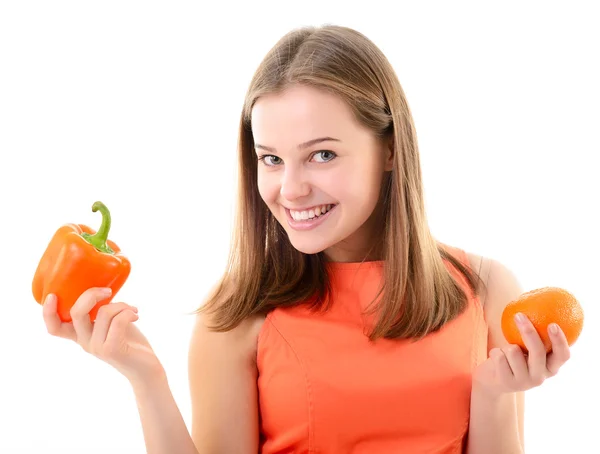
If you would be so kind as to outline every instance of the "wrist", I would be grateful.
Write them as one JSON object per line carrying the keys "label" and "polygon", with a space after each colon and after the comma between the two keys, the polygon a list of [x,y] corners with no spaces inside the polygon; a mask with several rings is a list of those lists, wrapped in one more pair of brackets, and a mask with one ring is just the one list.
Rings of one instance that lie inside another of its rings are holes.
{"label": "wrist", "polygon": [[491,405],[496,404],[507,398],[505,397],[515,393],[509,392],[505,392],[496,390],[477,382],[473,382],[472,387],[472,391],[471,393],[473,398]]}
{"label": "wrist", "polygon": [[141,398],[151,395],[157,394],[161,389],[168,388],[168,380],[165,369],[161,367],[156,369],[153,373],[144,375],[145,376],[135,379],[130,379],[129,382],[136,397]]}

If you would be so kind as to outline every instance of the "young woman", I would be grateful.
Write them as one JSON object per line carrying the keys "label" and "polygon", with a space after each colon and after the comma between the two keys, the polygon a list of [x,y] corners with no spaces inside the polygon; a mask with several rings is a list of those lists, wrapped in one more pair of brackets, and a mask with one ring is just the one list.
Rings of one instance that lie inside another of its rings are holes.
{"label": "young woman", "polygon": [[524,292],[512,272],[499,262],[435,241],[427,225],[416,133],[408,104],[393,69],[378,48],[362,34],[341,26],[295,29],[280,40],[257,69],[245,100],[240,128],[237,226],[228,269],[198,313],[189,353],[189,373],[193,408],[191,436],[173,399],[164,369],[147,340],[135,326],[136,309],[121,302],[102,307],[95,323],[90,323],[88,311],[107,294],[96,288],[84,292],[72,310],[72,324],[61,324],[56,314],[56,300],[51,295],[42,309],[49,333],[77,341],[84,349],[110,364],[127,377],[135,392],[149,454],[240,453],[439,453],[502,454],[523,452],[523,392],[553,376],[570,355],[563,332],[550,329],[554,350],[547,356],[540,338],[526,318],[519,321],[529,354],[505,342],[498,323],[505,304]]}

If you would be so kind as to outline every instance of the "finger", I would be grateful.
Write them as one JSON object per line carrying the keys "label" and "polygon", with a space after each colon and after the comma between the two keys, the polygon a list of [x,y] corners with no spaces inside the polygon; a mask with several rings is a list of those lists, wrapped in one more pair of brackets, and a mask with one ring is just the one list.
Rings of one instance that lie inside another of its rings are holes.
{"label": "finger", "polygon": [[546,357],[547,353],[543,342],[535,328],[529,319],[525,315],[518,313],[515,318],[524,343],[528,350],[528,357],[527,361],[529,374],[529,380],[535,385],[540,385],[546,377]]}
{"label": "finger", "polygon": [[113,319],[110,325],[105,342],[105,349],[110,352],[114,351],[120,347],[126,335],[126,331],[130,323],[131,323],[139,319],[138,314],[129,309],[125,309],[117,314]]}
{"label": "finger", "polygon": [[529,373],[528,368],[527,361],[523,352],[521,348],[517,345],[510,345],[503,348],[503,351],[508,362],[510,368],[514,377],[515,381],[522,383],[526,383],[528,381]]}
{"label": "finger", "polygon": [[494,363],[498,380],[504,383],[509,383],[514,382],[515,378],[509,364],[504,352],[499,348],[494,348],[490,353]]}
{"label": "finger", "polygon": [[90,288],[81,295],[71,309],[70,313],[72,321],[77,337],[77,342],[86,348],[89,343],[93,329],[89,314],[93,307],[99,302],[107,298],[111,295],[111,288]]}
{"label": "finger", "polygon": [[50,293],[46,298],[42,307],[43,317],[48,333],[54,336],[76,341],[76,334],[72,324],[62,322],[57,312],[57,297]]}
{"label": "finger", "polygon": [[552,345],[552,351],[548,356],[546,364],[547,370],[547,374],[550,376],[554,376],[565,362],[569,360],[570,356],[570,349],[568,342],[564,333],[558,325],[553,323],[548,326],[548,331]]}
{"label": "finger", "polygon": [[110,325],[113,319],[116,315],[124,310],[129,309],[136,313],[138,309],[123,302],[119,302],[117,303],[113,303],[102,306],[98,311],[96,319],[94,323],[93,331],[90,340],[90,348],[94,351],[98,351],[98,350],[106,340]]}

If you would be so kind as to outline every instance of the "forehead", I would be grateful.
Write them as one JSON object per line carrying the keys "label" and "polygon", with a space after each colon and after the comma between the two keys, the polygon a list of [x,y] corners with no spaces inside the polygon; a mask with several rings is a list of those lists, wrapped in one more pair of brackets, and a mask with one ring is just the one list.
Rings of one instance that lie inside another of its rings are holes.
{"label": "forehead", "polygon": [[351,133],[358,125],[349,106],[337,96],[311,87],[301,86],[294,86],[281,93],[265,95],[257,100],[252,111],[252,130],[256,142],[267,145],[278,146],[294,145],[319,136],[333,136],[341,139]]}

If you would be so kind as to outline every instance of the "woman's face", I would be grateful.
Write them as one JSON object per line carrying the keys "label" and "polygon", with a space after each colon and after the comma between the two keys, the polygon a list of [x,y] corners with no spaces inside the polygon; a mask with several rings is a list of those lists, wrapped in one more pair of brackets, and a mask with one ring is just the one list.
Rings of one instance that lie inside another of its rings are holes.
{"label": "woman's face", "polygon": [[355,119],[349,107],[340,99],[328,93],[307,86],[295,86],[280,94],[264,96],[257,101],[252,112],[252,129],[258,162],[258,186],[261,197],[286,232],[292,245],[303,253],[312,254],[324,251],[331,261],[358,261],[364,259],[373,241],[372,215],[378,202],[383,173],[392,169],[392,150]]}

